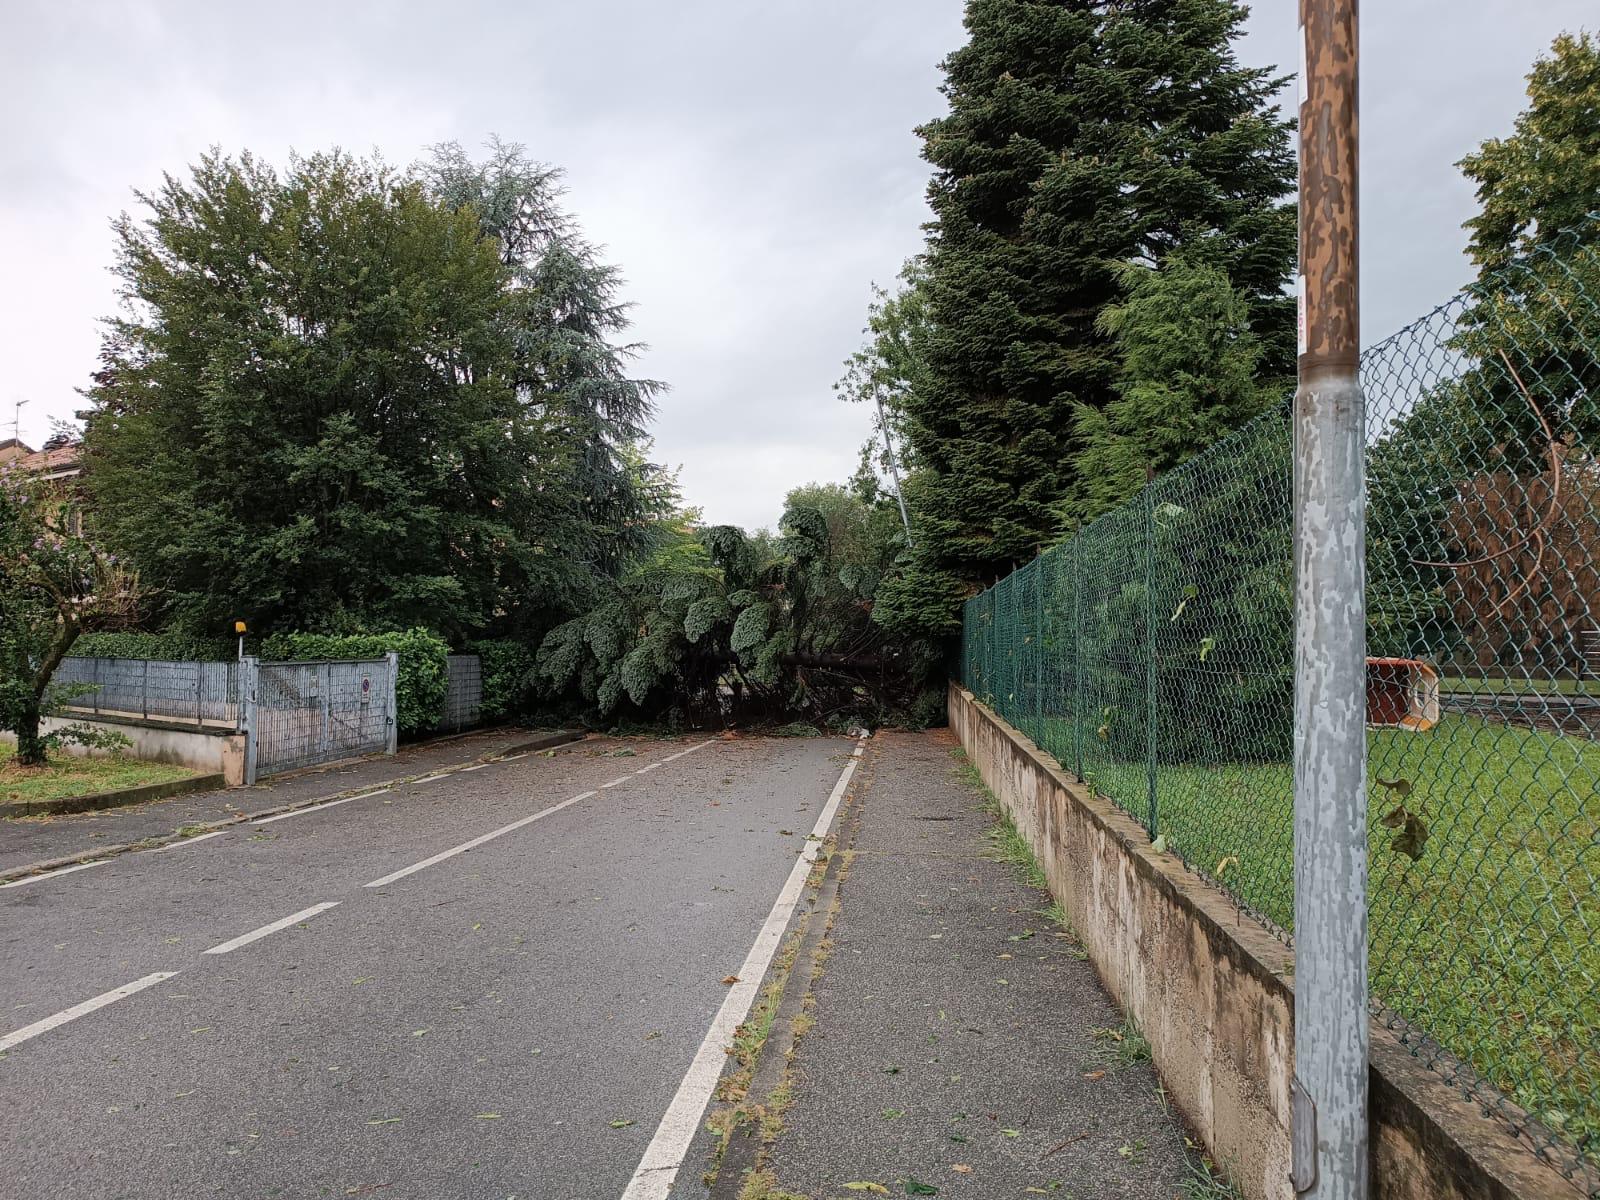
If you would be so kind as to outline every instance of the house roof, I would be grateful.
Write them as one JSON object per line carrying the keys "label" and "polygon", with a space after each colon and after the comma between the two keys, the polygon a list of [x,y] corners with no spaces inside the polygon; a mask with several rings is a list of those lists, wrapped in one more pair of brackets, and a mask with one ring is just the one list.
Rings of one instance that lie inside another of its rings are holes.
{"label": "house roof", "polygon": [[46,475],[59,475],[76,473],[81,467],[81,445],[73,444],[52,449],[29,453],[12,461],[11,466],[17,470]]}

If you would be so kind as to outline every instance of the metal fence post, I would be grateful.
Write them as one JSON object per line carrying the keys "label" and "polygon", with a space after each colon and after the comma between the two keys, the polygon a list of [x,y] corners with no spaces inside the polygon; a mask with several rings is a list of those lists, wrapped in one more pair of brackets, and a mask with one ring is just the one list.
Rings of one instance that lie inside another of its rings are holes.
{"label": "metal fence post", "polygon": [[100,658],[96,657],[91,660],[93,664],[92,673],[94,690],[93,694],[93,710],[98,716],[99,710],[99,699],[101,687],[100,680]]}
{"label": "metal fence post", "polygon": [[398,670],[399,656],[397,651],[386,652],[387,667],[387,687],[386,691],[387,721],[387,740],[386,753],[393,756],[397,751],[398,727]]}
{"label": "metal fence post", "polygon": [[1365,672],[1364,403],[1359,380],[1357,77],[1357,0],[1300,0],[1301,47],[1298,385],[1294,413],[1295,616],[1294,793],[1295,1046],[1291,1128],[1292,1184],[1297,1193],[1323,1200],[1364,1200],[1368,1193],[1367,823],[1365,768]]}
{"label": "metal fence post", "polygon": [[330,739],[332,664],[324,662],[321,670],[322,678],[320,691],[322,723],[319,745],[319,752],[325,759],[329,753]]}
{"label": "metal fence post", "polygon": [[149,672],[150,660],[142,659],[141,709],[143,718],[148,719],[149,714],[148,693]]}
{"label": "metal fence post", "polygon": [[1158,813],[1156,760],[1157,740],[1157,698],[1154,587],[1154,468],[1147,465],[1144,495],[1146,669],[1146,708],[1147,794],[1148,831],[1153,840],[1158,834]]}
{"label": "metal fence post", "polygon": [[1045,655],[1045,632],[1046,612],[1044,576],[1048,554],[1036,560],[1035,578],[1036,600],[1035,658],[1035,741],[1042,749],[1044,741],[1044,711],[1043,666]]}
{"label": "metal fence post", "polygon": [[237,668],[239,719],[245,738],[245,753],[244,776],[246,785],[255,785],[257,778],[257,766],[259,739],[257,699],[258,668],[260,662],[255,656],[240,657]]}
{"label": "metal fence post", "polygon": [[1082,654],[1083,638],[1081,571],[1082,544],[1081,527],[1073,540],[1074,640],[1074,693],[1072,703],[1074,738],[1075,775],[1079,783],[1084,782],[1082,732],[1083,714],[1082,710],[1083,686]]}

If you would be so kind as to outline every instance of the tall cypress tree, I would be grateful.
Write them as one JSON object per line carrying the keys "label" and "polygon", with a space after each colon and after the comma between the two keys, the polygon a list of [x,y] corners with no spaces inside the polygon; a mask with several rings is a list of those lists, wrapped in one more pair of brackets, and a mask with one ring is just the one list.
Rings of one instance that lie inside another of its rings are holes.
{"label": "tall cypress tree", "polygon": [[1221,271],[1242,298],[1268,374],[1292,370],[1292,303],[1281,293],[1295,252],[1288,128],[1271,104],[1279,83],[1270,71],[1240,67],[1231,49],[1246,9],[1226,0],[968,0],[969,42],[944,62],[950,113],[918,130],[935,173],[930,185],[928,385],[905,398],[905,422],[920,471],[906,491],[916,504],[917,553],[879,603],[885,621],[935,632],[953,629],[955,597],[1004,573],[1053,539],[1080,489],[1074,461],[1083,448],[1081,413],[1104,411],[1115,399],[1124,364],[1100,314],[1125,300],[1127,263],[1157,268],[1181,250]]}

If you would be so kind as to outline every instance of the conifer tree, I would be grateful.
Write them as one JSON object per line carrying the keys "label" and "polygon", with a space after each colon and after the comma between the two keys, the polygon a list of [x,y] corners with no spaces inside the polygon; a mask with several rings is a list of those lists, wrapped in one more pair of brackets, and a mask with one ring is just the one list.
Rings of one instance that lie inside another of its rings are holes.
{"label": "conifer tree", "polygon": [[944,61],[949,114],[922,127],[925,156],[936,169],[929,193],[927,384],[905,395],[905,427],[919,472],[907,485],[917,539],[915,562],[881,594],[879,619],[932,632],[952,632],[957,597],[1024,562],[1058,534],[1064,511],[1091,503],[1076,470],[1086,435],[1113,427],[1084,418],[1112,405],[1125,364],[1101,314],[1126,299],[1128,262],[1159,269],[1171,256],[1188,249],[1226,279],[1268,375],[1292,372],[1292,303],[1282,294],[1294,254],[1293,173],[1287,126],[1272,104],[1280,82],[1271,71],[1239,66],[1232,49],[1246,10],[1229,0],[968,0],[968,42]]}

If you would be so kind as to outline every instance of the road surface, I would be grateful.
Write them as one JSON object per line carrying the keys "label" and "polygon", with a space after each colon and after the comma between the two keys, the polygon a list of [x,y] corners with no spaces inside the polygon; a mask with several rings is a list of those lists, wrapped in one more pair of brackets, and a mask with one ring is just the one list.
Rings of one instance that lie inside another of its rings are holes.
{"label": "road surface", "polygon": [[0,1125],[0,1195],[8,1199],[358,1196],[540,1200],[666,1196],[722,1062],[721,1047],[752,995],[807,874],[806,854],[844,792],[857,744],[844,738],[606,742],[502,761],[0,888]]}

